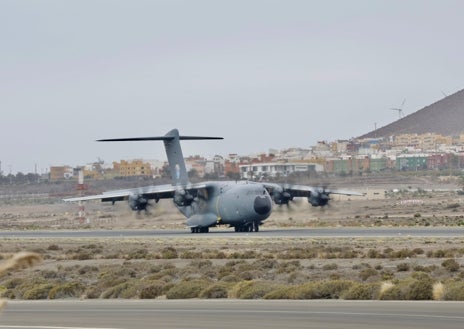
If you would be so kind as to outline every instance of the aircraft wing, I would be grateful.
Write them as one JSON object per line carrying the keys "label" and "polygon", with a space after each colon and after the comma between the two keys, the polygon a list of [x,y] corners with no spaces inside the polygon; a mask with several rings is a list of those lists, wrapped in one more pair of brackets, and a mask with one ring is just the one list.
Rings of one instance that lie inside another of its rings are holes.
{"label": "aircraft wing", "polygon": [[204,184],[201,183],[197,184],[190,184],[182,186],[177,186],[169,184],[163,185],[155,185],[136,188],[117,190],[110,191],[102,193],[102,194],[70,198],[64,199],[64,201],[69,202],[96,200],[100,200],[103,202],[113,202],[127,200],[132,196],[142,196],[147,199],[154,199],[158,200],[161,199],[172,198],[175,192],[181,190],[188,191],[201,189],[208,187]]}
{"label": "aircraft wing", "polygon": [[283,184],[271,183],[263,183],[263,185],[268,191],[271,195],[274,192],[280,192],[285,191],[292,194],[292,196],[299,197],[310,197],[311,195],[323,193],[328,195],[331,194],[354,195],[355,196],[363,196],[364,194],[355,191],[334,189],[329,189],[321,187],[316,187],[304,185]]}
{"label": "aircraft wing", "polygon": [[337,194],[361,196],[364,194],[358,192],[345,190],[329,189],[322,187],[315,187],[303,185],[278,184],[274,183],[263,183],[263,185],[268,191],[275,203],[280,205],[289,203],[295,197],[306,197],[311,205],[315,207],[323,206],[327,205],[330,199],[329,194]]}

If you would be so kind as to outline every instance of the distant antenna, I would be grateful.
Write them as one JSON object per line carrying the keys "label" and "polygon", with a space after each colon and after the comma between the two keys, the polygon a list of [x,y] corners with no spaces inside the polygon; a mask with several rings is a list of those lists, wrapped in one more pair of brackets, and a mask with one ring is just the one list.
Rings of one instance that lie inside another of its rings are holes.
{"label": "distant antenna", "polygon": [[399,119],[400,119],[404,116],[403,113],[403,107],[405,103],[406,99],[404,99],[400,107],[396,108],[392,108],[389,110],[393,110],[398,112]]}

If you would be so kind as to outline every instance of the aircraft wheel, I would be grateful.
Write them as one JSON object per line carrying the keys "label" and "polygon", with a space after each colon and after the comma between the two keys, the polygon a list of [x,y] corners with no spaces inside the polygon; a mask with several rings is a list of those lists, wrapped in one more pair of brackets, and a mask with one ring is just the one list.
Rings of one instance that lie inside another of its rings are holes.
{"label": "aircraft wheel", "polygon": [[259,232],[259,223],[257,222],[253,222],[253,227],[251,228],[253,228],[255,232]]}
{"label": "aircraft wheel", "polygon": [[237,226],[234,227],[235,232],[239,232],[239,227]]}

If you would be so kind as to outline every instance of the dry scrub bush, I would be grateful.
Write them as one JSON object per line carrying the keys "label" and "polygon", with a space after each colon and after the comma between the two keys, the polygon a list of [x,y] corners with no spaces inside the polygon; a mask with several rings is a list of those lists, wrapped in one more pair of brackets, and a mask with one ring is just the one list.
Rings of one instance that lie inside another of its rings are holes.
{"label": "dry scrub bush", "polygon": [[147,283],[146,283],[141,287],[140,291],[139,298],[144,299],[153,299],[158,297],[164,294],[166,290],[166,283],[162,281],[155,281]]}
{"label": "dry scrub bush", "polygon": [[202,253],[198,251],[186,250],[180,254],[180,258],[183,259],[201,259],[203,258],[203,254]]}
{"label": "dry scrub bush", "polygon": [[313,248],[309,249],[297,248],[291,248],[284,251],[280,252],[276,255],[276,258],[281,259],[310,259],[317,258],[319,252],[318,250]]}
{"label": "dry scrub bush", "polygon": [[451,249],[447,249],[443,250],[443,249],[434,250],[429,250],[426,254],[427,257],[432,258],[449,258],[460,257],[464,254],[464,250],[460,249],[452,248]]}
{"label": "dry scrub bush", "polygon": [[410,270],[410,264],[408,263],[401,263],[397,265],[397,271],[400,272],[406,272]]}
{"label": "dry scrub bush", "polygon": [[321,268],[325,271],[334,270],[338,269],[338,265],[335,263],[329,263],[331,264],[326,264]]}
{"label": "dry scrub bush", "polygon": [[451,281],[453,282],[448,282],[445,286],[444,300],[453,301],[464,301],[464,282],[460,281]]}
{"label": "dry scrub bush", "polygon": [[48,246],[47,250],[51,251],[55,251],[62,250],[62,248],[55,244],[52,244]]}
{"label": "dry scrub bush", "polygon": [[447,259],[441,263],[442,266],[450,272],[456,272],[459,270],[460,266],[458,262],[456,260],[452,259]]}
{"label": "dry scrub bush", "polygon": [[177,250],[173,247],[165,247],[161,252],[161,258],[164,259],[176,259],[178,258],[178,254]]}
{"label": "dry scrub bush", "polygon": [[229,298],[250,299],[256,299],[263,298],[265,295],[279,287],[280,286],[272,282],[262,281],[242,281],[235,285],[229,292]]}
{"label": "dry scrub bush", "polygon": [[343,280],[326,280],[328,281],[312,282],[300,285],[296,290],[295,299],[339,299],[343,292],[348,291],[354,283],[353,281]]}
{"label": "dry scrub bush", "polygon": [[44,283],[40,284],[34,285],[29,289],[25,290],[23,294],[22,295],[22,299],[28,300],[32,300],[47,299],[50,291],[54,286],[53,284],[49,283]]}
{"label": "dry scrub bush", "polygon": [[138,249],[132,251],[123,258],[127,260],[138,259],[150,259],[154,258],[150,255],[147,249]]}
{"label": "dry scrub bush", "polygon": [[228,259],[253,259],[258,258],[258,253],[254,250],[246,250],[242,252],[235,252],[229,255]]}
{"label": "dry scrub bush", "polygon": [[182,281],[177,284],[170,289],[166,294],[166,299],[183,299],[198,298],[203,290],[209,287],[210,282],[202,280],[194,280],[190,281]]}
{"label": "dry scrub bush", "polygon": [[202,298],[214,299],[219,298],[227,298],[228,296],[228,291],[230,284],[222,283],[215,283],[202,291],[199,297]]}
{"label": "dry scrub bush", "polygon": [[260,259],[255,261],[251,264],[255,269],[260,270],[269,270],[274,269],[278,267],[278,261],[277,261],[273,259]]}
{"label": "dry scrub bush", "polygon": [[394,286],[389,289],[380,294],[380,299],[385,300],[429,300],[433,299],[433,280],[424,273],[417,272],[410,277],[406,279],[398,281]]}
{"label": "dry scrub bush", "polygon": [[210,269],[213,267],[213,263],[211,260],[207,259],[201,259],[197,260],[194,260],[190,262],[189,267],[199,270]]}
{"label": "dry scrub bush", "polygon": [[291,260],[293,261],[282,262],[277,265],[277,272],[278,274],[287,273],[293,273],[298,270],[301,270],[302,267],[300,261],[298,260]]}
{"label": "dry scrub bush", "polygon": [[291,286],[284,285],[277,287],[262,297],[265,299],[296,299],[297,292],[298,288],[298,286]]}
{"label": "dry scrub bush", "polygon": [[48,296],[49,299],[72,298],[77,298],[81,296],[85,289],[85,287],[79,282],[66,282],[68,283],[60,284],[55,286],[49,291]]}
{"label": "dry scrub bush", "polygon": [[371,277],[374,277],[378,275],[378,271],[372,268],[367,268],[360,271],[359,276],[363,282],[364,281],[365,281]]}
{"label": "dry scrub bush", "polygon": [[349,300],[374,300],[379,298],[380,283],[372,283],[366,284],[358,283],[354,283],[351,288],[346,291],[342,293],[341,298]]}

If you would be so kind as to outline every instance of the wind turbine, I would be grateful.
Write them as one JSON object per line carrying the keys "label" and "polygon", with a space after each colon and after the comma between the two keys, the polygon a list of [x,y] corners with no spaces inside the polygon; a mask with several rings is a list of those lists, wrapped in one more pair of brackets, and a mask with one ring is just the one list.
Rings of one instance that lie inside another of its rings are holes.
{"label": "wind turbine", "polygon": [[393,110],[398,112],[399,119],[400,119],[404,116],[403,113],[403,107],[405,103],[406,99],[404,99],[400,107],[396,108],[392,108],[389,110]]}

